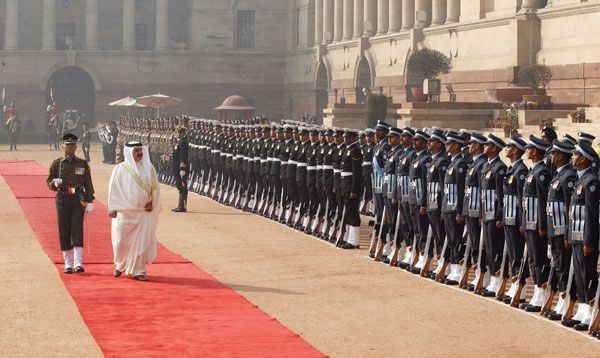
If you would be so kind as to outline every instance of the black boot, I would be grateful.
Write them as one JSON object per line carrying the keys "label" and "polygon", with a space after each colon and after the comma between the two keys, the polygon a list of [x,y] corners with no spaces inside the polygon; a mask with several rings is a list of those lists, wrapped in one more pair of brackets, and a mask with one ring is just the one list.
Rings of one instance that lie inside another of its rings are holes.
{"label": "black boot", "polygon": [[175,209],[172,211],[177,212],[187,212],[187,207],[186,209],[187,203],[187,194],[180,194],[179,197],[179,206]]}

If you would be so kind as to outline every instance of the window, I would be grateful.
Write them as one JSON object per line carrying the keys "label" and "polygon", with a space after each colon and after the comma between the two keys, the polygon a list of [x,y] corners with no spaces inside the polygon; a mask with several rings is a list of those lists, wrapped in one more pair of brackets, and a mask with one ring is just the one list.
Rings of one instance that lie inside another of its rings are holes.
{"label": "window", "polygon": [[146,50],[147,48],[147,31],[146,24],[144,23],[139,23],[135,25],[135,46],[136,50]]}
{"label": "window", "polygon": [[56,46],[58,50],[67,50],[72,47],[74,50],[76,47],[75,39],[76,31],[76,23],[57,23],[57,31]]}
{"label": "window", "polygon": [[255,15],[255,11],[237,11],[237,48],[254,48]]}

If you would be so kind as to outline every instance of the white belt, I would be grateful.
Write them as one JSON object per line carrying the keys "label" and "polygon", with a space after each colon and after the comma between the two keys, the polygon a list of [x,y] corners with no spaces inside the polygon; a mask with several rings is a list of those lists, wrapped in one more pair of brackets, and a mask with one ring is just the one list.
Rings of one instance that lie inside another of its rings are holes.
{"label": "white belt", "polygon": [[323,165],[317,165],[316,169],[317,167],[317,170],[323,170]]}
{"label": "white belt", "polygon": [[225,153],[222,155],[225,155],[227,157],[232,157],[233,155],[234,154],[229,154]]}
{"label": "white belt", "polygon": [[342,170],[340,169],[334,169],[334,174],[337,174],[342,172]]}
{"label": "white belt", "polygon": [[307,169],[308,171],[312,171],[317,170],[317,166],[308,166]]}
{"label": "white belt", "polygon": [[258,161],[262,162],[264,161],[259,158],[254,158],[253,161]]}
{"label": "white belt", "polygon": [[203,149],[208,148],[206,146],[202,145],[201,145],[197,147],[201,148],[199,149]]}
{"label": "white belt", "polygon": [[297,163],[297,167],[306,167],[309,165],[306,163]]}
{"label": "white belt", "polygon": [[269,160],[267,159],[260,159],[261,164],[262,163],[265,163]]}
{"label": "white belt", "polygon": [[297,162],[292,160],[288,160],[288,163],[287,164],[291,165],[295,165],[299,164]]}
{"label": "white belt", "polygon": [[332,170],[334,169],[333,166],[334,165],[323,165],[322,168],[324,170]]}
{"label": "white belt", "polygon": [[268,161],[272,161],[275,159],[271,157],[269,157],[265,160]]}
{"label": "white belt", "polygon": [[281,160],[277,158],[271,158],[271,161],[276,162],[281,162]]}
{"label": "white belt", "polygon": [[220,156],[231,156],[231,154],[227,155],[229,154],[224,153],[220,153]]}
{"label": "white belt", "polygon": [[235,158],[238,159],[242,158],[244,156],[240,155],[235,155]]}
{"label": "white belt", "polygon": [[364,162],[363,161],[362,166],[372,166],[372,163],[370,162]]}
{"label": "white belt", "polygon": [[353,173],[351,172],[341,172],[341,177],[346,177],[353,176]]}

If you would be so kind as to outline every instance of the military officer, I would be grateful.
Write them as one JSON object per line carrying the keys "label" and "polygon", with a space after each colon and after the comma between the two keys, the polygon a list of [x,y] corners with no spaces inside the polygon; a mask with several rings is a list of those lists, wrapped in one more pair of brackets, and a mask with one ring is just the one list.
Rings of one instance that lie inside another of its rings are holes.
{"label": "military officer", "polygon": [[400,205],[399,203],[400,227],[406,246],[406,252],[402,261],[398,262],[397,266],[405,269],[408,268],[412,260],[415,249],[413,248],[414,242],[415,224],[412,219],[410,213],[410,170],[411,164],[415,155],[415,150],[413,146],[413,138],[415,131],[411,128],[407,126],[402,130],[401,141],[403,149],[398,158],[396,165],[397,180]]}
{"label": "military officer", "polygon": [[572,193],[577,177],[577,173],[570,162],[575,148],[569,141],[555,141],[551,151],[552,161],[557,170],[550,183],[546,210],[547,214],[548,236],[551,248],[553,267],[553,275],[549,279],[552,292],[559,292],[559,298],[555,309],[548,312],[546,316],[551,320],[561,320],[566,310],[565,300],[567,293],[568,280],[571,257],[571,249],[567,239],[567,211],[569,207]]}
{"label": "military officer", "polygon": [[[469,150],[469,155],[472,159],[467,169],[467,175],[465,181],[465,205],[463,205],[463,213],[466,218],[466,226],[470,245],[470,252],[465,252],[465,261],[464,268],[470,268],[474,261],[482,263],[479,269],[486,273],[486,260],[483,251],[479,252],[481,228],[481,189],[480,185],[482,168],[487,161],[487,157],[484,153],[484,146],[487,142],[487,138],[478,132],[472,132],[468,142]],[[473,290],[475,286],[476,282],[474,281],[469,284],[463,283],[461,288]]]}
{"label": "military officer", "polygon": [[[445,149],[446,138],[442,130],[437,129],[432,131],[431,135],[428,141],[428,148],[431,155],[431,160],[427,165],[426,169],[427,205],[427,215],[432,233],[432,238],[435,243],[436,253],[440,260],[443,258],[444,262],[448,262],[450,254],[449,250],[443,250],[444,242],[446,239],[446,233],[443,221],[441,209],[444,179],[448,165],[448,160]],[[432,279],[437,272],[429,272],[428,275]],[[430,245],[430,258],[433,254],[433,249],[434,245]],[[443,268],[438,265],[438,269]]]}
{"label": "military officer", "polygon": [[381,260],[388,265],[392,262],[396,264],[398,253],[402,240],[398,237],[399,232],[396,231],[397,225],[399,201],[399,196],[397,184],[397,175],[396,170],[397,160],[403,149],[401,142],[402,129],[391,127],[387,135],[389,145],[392,147],[387,156],[384,166],[384,181],[383,185],[384,199],[384,208],[389,226],[388,236],[382,258],[376,256],[375,260]]}
{"label": "military officer", "polygon": [[173,149],[172,156],[172,171],[175,178],[177,188],[179,192],[179,202],[177,207],[171,210],[175,212],[186,212],[187,208],[188,188],[187,183],[189,172],[189,144],[186,135],[187,131],[185,127],[180,127],[177,131],[176,138],[177,136],[177,141]]}
{"label": "military officer", "polygon": [[495,296],[499,287],[500,279],[495,275],[500,268],[502,255],[504,246],[504,236],[502,219],[503,217],[503,187],[506,170],[506,166],[501,160],[499,156],[500,152],[506,145],[503,140],[492,134],[488,135],[488,141],[485,145],[485,151],[488,161],[484,166],[482,171],[481,188],[483,206],[482,219],[482,226],[487,258],[487,262],[490,273],[490,282],[485,289],[477,293],[482,294],[486,293],[486,296]]}
{"label": "military officer", "polygon": [[456,133],[447,134],[446,149],[451,157],[444,179],[442,207],[447,243],[447,251],[449,251],[450,265],[450,273],[444,283],[450,285],[458,285],[462,276],[462,273],[459,267],[459,262],[464,254],[462,248],[464,242],[463,235],[465,224],[465,217],[463,214],[463,206],[465,190],[465,184],[467,164],[461,153],[465,141],[463,137]]}
{"label": "military officer", "polygon": [[346,130],[344,136],[345,145],[343,154],[341,160],[341,194],[343,198],[345,207],[345,215],[343,219],[342,227],[347,226],[347,241],[341,245],[341,249],[358,249],[360,246],[360,227],[361,223],[360,216],[359,207],[363,189],[362,165],[363,161],[362,154],[357,141],[358,132],[353,130]]}
{"label": "military officer", "polygon": [[78,137],[73,134],[67,134],[62,138],[65,156],[55,159],[51,164],[47,181],[47,185],[49,189],[56,192],[56,204],[60,244],[65,264],[63,271],[67,274],[84,272],[83,263],[83,229],[84,213],[93,211],[94,190],[89,166],[86,161],[75,156]]}
{"label": "military officer", "polygon": [[592,309],[589,302],[593,301],[598,283],[597,263],[598,259],[599,216],[600,184],[596,171],[592,169],[592,164],[598,160],[598,155],[588,142],[580,142],[575,148],[572,162],[577,171],[578,178],[573,189],[569,210],[569,242],[572,246],[572,255],[576,293],[578,305],[577,312],[573,317],[562,322],[566,327],[574,327],[578,330],[587,330],[591,321]]}
{"label": "military officer", "polygon": [[528,304],[524,305],[524,309],[529,312],[540,312],[546,298],[546,292],[541,287],[547,283],[549,267],[547,254],[548,250],[548,244],[546,207],[548,194],[548,190],[551,178],[551,170],[545,162],[546,153],[550,147],[546,141],[532,135],[527,146],[527,156],[533,163],[525,182],[523,190],[523,219],[521,224],[524,229],[534,284],[534,294]]}
{"label": "military officer", "polygon": [[[384,170],[385,162],[387,155],[391,148],[387,139],[387,134],[391,126],[383,121],[379,121],[375,127],[375,135],[377,143],[375,149],[373,157],[373,192],[375,207],[375,230],[382,239],[386,238],[388,227],[384,215],[384,197],[383,190]],[[369,255],[372,259],[375,257],[376,244],[371,246]],[[383,245],[385,243],[378,243],[379,245]]]}
{"label": "military officer", "polygon": [[415,243],[413,246],[414,256],[413,261],[407,269],[416,274],[420,274],[424,264],[419,257],[419,262],[415,262],[418,256],[424,257],[428,256],[430,252],[425,252],[425,247],[429,229],[429,224],[427,214],[427,200],[426,171],[428,164],[431,160],[431,155],[427,149],[427,143],[430,137],[425,131],[417,130],[413,138],[413,145],[415,150],[415,154],[411,164],[409,175],[410,181],[410,194],[409,198],[411,219],[415,230]]}
{"label": "military officer", "polygon": [[83,123],[82,126],[82,149],[84,154],[84,158],[88,163],[91,161],[90,156],[90,137],[89,124],[87,123]]}
{"label": "military officer", "polygon": [[[521,231],[521,217],[523,198],[523,189],[528,172],[528,168],[523,162],[522,157],[525,152],[527,144],[521,139],[515,136],[507,144],[506,151],[506,155],[511,162],[508,168],[504,179],[503,216],[502,222],[504,226],[504,230],[506,250],[503,259],[505,270],[501,274],[503,280],[510,276],[516,277],[521,266],[521,262],[525,245],[525,237]],[[510,303],[516,292],[519,282],[514,282],[506,294],[498,295],[498,299],[506,303]],[[523,281],[528,276],[528,272],[521,276]],[[522,290],[522,298],[524,299],[525,290]],[[512,269],[509,274],[509,265]]]}

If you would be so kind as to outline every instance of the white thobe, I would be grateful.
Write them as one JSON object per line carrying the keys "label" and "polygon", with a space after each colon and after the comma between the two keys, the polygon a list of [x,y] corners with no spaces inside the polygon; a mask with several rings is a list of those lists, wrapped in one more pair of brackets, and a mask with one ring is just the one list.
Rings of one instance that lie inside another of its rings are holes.
{"label": "white thobe", "polygon": [[[147,176],[140,163],[136,163],[135,170],[128,162],[123,162],[114,168],[109,184],[109,211],[117,211],[117,217],[112,220],[112,241],[114,257],[115,269],[133,276],[146,275],[145,264],[150,263],[156,258],[157,248],[156,231],[160,209],[160,195],[154,170]],[[154,209],[150,212],[146,212],[144,208],[151,199]]]}

